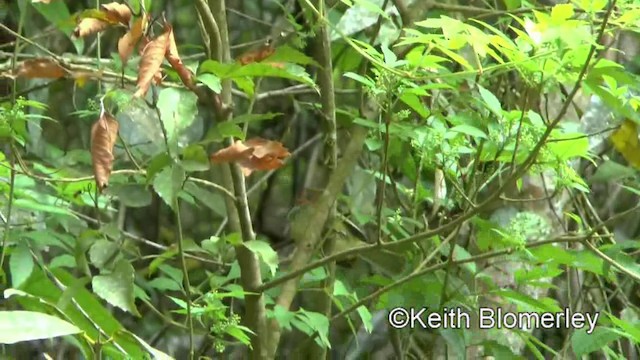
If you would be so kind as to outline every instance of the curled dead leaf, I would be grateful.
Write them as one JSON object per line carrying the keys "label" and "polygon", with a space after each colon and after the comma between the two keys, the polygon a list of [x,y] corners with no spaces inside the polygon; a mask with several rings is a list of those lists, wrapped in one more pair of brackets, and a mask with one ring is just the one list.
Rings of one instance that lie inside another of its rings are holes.
{"label": "curled dead leaf", "polygon": [[82,18],[78,23],[74,31],[74,36],[79,38],[94,34],[100,32],[104,31],[106,29],[110,26],[108,22],[99,19],[91,18]]}
{"label": "curled dead leaf", "polygon": [[184,65],[179,55],[172,27],[167,24],[166,29],[169,34],[168,45],[167,52],[165,57],[172,67],[178,74],[181,80],[186,87],[190,89],[194,89],[195,87],[193,79],[193,75],[189,69]]}
{"label": "curled dead leaf", "polygon": [[129,31],[119,39],[118,44],[118,52],[124,66],[133,52],[136,45],[142,37],[144,30],[147,24],[147,17],[144,13],[143,16],[135,21]]}
{"label": "curled dead leaf", "polygon": [[253,171],[260,170],[274,170],[283,166],[285,160],[290,154],[286,148],[278,141],[273,141],[260,138],[254,138],[243,142],[238,140],[228,147],[220,150],[209,157],[214,163],[235,162],[240,165],[245,176],[249,176]]}
{"label": "curled dead leaf", "polygon": [[101,32],[105,30],[112,25],[121,25],[128,27],[132,15],[131,10],[126,4],[121,4],[113,1],[112,3],[101,5],[100,10],[95,10],[87,11],[80,17],[74,32],[74,37],[82,37]]}
{"label": "curled dead leaf", "polygon": [[34,59],[30,59],[22,62],[16,69],[15,76],[31,79],[36,78],[41,78],[56,79],[64,77],[66,74],[66,70],[55,60],[48,58],[38,58]]}
{"label": "curled dead leaf", "polygon": [[244,53],[236,59],[242,65],[246,65],[250,63],[259,62],[272,55],[276,51],[270,39],[266,43],[257,49],[251,50]]}
{"label": "curled dead leaf", "polygon": [[112,22],[121,24],[128,27],[132,14],[131,9],[125,4],[114,2],[111,3],[101,5],[101,10],[106,13],[107,18]]}
{"label": "curled dead leaf", "polygon": [[137,83],[138,89],[134,95],[136,97],[143,97],[149,89],[151,82],[157,80],[157,74],[160,70],[168,47],[170,33],[166,31],[155,39],[147,43],[144,47],[139,67]]}
{"label": "curled dead leaf", "polygon": [[119,124],[114,117],[107,113],[105,113],[92,125],[91,132],[91,151],[94,175],[97,187],[101,191],[107,187],[112,168],[114,158],[113,153],[113,149],[118,135]]}

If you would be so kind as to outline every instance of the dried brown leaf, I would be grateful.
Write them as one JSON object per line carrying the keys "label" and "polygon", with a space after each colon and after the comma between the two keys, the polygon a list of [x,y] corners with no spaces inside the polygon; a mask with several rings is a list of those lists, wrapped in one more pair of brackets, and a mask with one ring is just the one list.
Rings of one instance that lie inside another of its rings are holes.
{"label": "dried brown leaf", "polygon": [[166,54],[166,58],[172,67],[178,74],[181,80],[186,87],[190,89],[194,89],[195,87],[193,79],[193,75],[191,71],[184,65],[179,55],[173,31],[171,27],[168,25],[165,27],[169,34],[169,42]]}
{"label": "dried brown leaf", "polygon": [[106,4],[101,5],[102,11],[106,13],[108,19],[112,22],[116,22],[128,27],[132,15],[131,10],[126,4],[124,4],[113,2],[112,3]]}
{"label": "dried brown leaf", "polygon": [[119,127],[119,123],[109,113],[104,113],[93,125],[91,129],[91,152],[93,165],[94,175],[97,187],[101,191],[107,187],[112,168],[114,158],[113,154],[113,150],[117,137]]}
{"label": "dried brown leaf", "polygon": [[66,74],[66,70],[55,60],[48,58],[37,58],[23,61],[16,70],[15,76],[31,79],[36,78],[41,78],[56,79],[64,77]]}
{"label": "dried brown leaf", "polygon": [[139,66],[137,83],[138,89],[134,95],[136,97],[143,97],[146,93],[151,85],[151,81],[157,79],[157,74],[161,67],[166,52],[168,47],[169,32],[165,32],[155,39],[147,43],[143,51]]}
{"label": "dried brown leaf", "polygon": [[147,24],[147,17],[144,13],[143,16],[135,21],[129,31],[119,39],[118,44],[118,52],[124,66],[133,52],[136,45],[139,41],[143,34],[145,28]]}
{"label": "dried brown leaf", "polygon": [[284,164],[283,160],[291,155],[288,151],[280,142],[267,140],[260,138],[254,138],[243,142],[238,139],[234,144],[211,155],[211,159],[214,163],[231,162],[235,162],[240,165],[245,176],[249,176],[253,171],[260,170],[272,170],[280,168]]}
{"label": "dried brown leaf", "polygon": [[107,22],[99,19],[91,18],[86,17],[80,20],[74,30],[74,36],[79,38],[83,37],[103,31],[111,25]]}
{"label": "dried brown leaf", "polygon": [[269,41],[257,49],[251,50],[244,53],[236,59],[242,65],[246,65],[250,63],[259,62],[272,55],[276,51],[271,41]]}

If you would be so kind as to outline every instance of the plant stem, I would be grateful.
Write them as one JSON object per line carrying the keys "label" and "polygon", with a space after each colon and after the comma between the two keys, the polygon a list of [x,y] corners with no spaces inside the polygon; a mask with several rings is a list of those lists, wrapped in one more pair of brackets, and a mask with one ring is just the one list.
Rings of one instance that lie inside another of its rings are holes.
{"label": "plant stem", "polygon": [[179,199],[177,197],[174,201],[174,209],[178,231],[178,250],[181,262],[183,277],[183,284],[185,293],[187,308],[187,326],[189,330],[189,359],[193,360],[195,355],[194,350],[194,332],[193,321],[191,313],[191,294],[190,283],[184,250],[182,225],[181,220]]}

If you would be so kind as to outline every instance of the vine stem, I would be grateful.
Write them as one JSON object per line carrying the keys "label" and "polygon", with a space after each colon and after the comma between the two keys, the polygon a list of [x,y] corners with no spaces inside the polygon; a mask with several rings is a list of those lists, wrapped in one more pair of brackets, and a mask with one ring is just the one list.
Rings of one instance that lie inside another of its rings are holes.
{"label": "vine stem", "polygon": [[192,315],[191,294],[190,283],[184,250],[182,225],[181,220],[179,199],[177,197],[174,201],[174,210],[178,231],[178,250],[180,258],[183,275],[183,284],[185,292],[187,311],[187,326],[189,330],[189,359],[193,360],[195,355],[194,338],[194,331]]}
{"label": "vine stem", "polygon": [[[2,250],[0,254],[0,273],[3,283],[5,282],[3,267],[4,263],[9,235],[13,206],[13,201],[15,193],[15,181],[16,175],[15,166],[16,156],[13,135],[9,142],[9,152],[11,168],[10,172],[9,195],[8,200],[7,215],[5,221],[2,242]],[[16,37],[13,55],[11,61],[12,73],[15,73],[17,62],[17,54],[19,50],[20,42],[22,38],[21,33],[28,10],[28,6],[25,6],[24,10],[20,16]],[[12,106],[15,107],[17,90],[16,85],[16,80],[14,77],[12,87]]]}

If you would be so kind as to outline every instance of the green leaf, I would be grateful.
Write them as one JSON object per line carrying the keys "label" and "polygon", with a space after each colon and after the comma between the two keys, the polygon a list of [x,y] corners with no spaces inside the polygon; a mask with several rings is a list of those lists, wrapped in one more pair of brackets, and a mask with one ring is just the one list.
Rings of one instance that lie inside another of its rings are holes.
{"label": "green leaf", "polygon": [[315,312],[307,311],[301,308],[297,318],[301,320],[314,332],[318,332],[318,336],[315,341],[321,346],[325,346],[328,348],[332,348],[328,338],[329,323],[329,319],[325,315]]}
{"label": "green leaf", "polygon": [[212,73],[223,79],[235,79],[247,77],[253,78],[258,77],[278,77],[297,81],[308,85],[314,88],[316,87],[315,83],[306,72],[304,68],[298,65],[289,63],[285,64],[283,68],[267,63],[251,63],[243,66],[237,63],[222,64],[212,60],[206,60],[200,67],[199,72]]}
{"label": "green leaf", "polygon": [[134,304],[134,270],[131,264],[126,259],[121,259],[116,265],[113,272],[107,275],[102,275],[94,276],[92,280],[92,286],[93,290],[97,295],[116,307],[131,313],[137,316],[140,316]]}
{"label": "green leaf", "polygon": [[502,110],[500,102],[496,96],[492,93],[483,87],[478,85],[479,92],[481,96],[483,101],[486,105],[489,110],[493,112],[496,116],[500,117],[502,114]]}
{"label": "green leaf", "polygon": [[375,88],[375,83],[370,79],[361,75],[352,72],[348,72],[344,74],[345,77],[350,78],[359,82],[365,85],[370,88]]}
{"label": "green leaf", "polygon": [[181,284],[177,283],[175,280],[164,277],[159,277],[149,281],[148,285],[159,290],[164,291],[169,290],[173,291],[177,291],[181,290]]}
{"label": "green leaf", "polygon": [[147,167],[147,184],[150,184],[157,174],[171,163],[171,158],[165,151],[152,159]]}
{"label": "green leaf", "polygon": [[155,178],[153,182],[153,187],[160,197],[173,209],[174,204],[178,194],[181,189],[186,178],[186,175],[183,167],[179,164],[173,164],[173,165],[162,170]]}
{"label": "green leaf", "polygon": [[429,112],[424,104],[417,95],[410,93],[404,93],[400,98],[400,100],[421,116],[422,118],[426,118],[429,116]]}
{"label": "green leaf", "polygon": [[13,205],[20,209],[29,210],[35,212],[41,212],[62,215],[70,216],[75,218],[76,216],[72,214],[66,206],[57,206],[40,203],[33,200],[24,198],[14,200]]}
{"label": "green leaf", "polygon": [[187,193],[191,195],[200,203],[204,205],[209,208],[222,217],[226,217],[226,204],[222,196],[218,193],[209,191],[205,188],[199,184],[194,182],[189,181],[185,185],[184,189]]}
{"label": "green leaf", "polygon": [[229,325],[225,330],[226,333],[239,341],[245,345],[250,345],[251,341],[247,333],[254,334],[250,329],[244,326],[238,325]]}
{"label": "green leaf", "polygon": [[109,241],[105,239],[102,239],[95,242],[91,247],[89,251],[89,258],[92,264],[97,268],[102,270],[109,262],[113,263],[117,259],[117,255],[119,251],[120,247],[116,243]]}
{"label": "green leaf", "polygon": [[243,245],[262,259],[262,261],[268,265],[272,276],[275,275],[278,265],[279,260],[278,255],[271,247],[267,242],[258,240],[253,240],[242,243]]}
{"label": "green leaf", "polygon": [[73,37],[73,31],[75,27],[75,24],[67,6],[64,1],[52,1],[48,4],[38,3],[32,3],[32,5],[46,20],[55,25],[58,30],[65,34],[74,45],[78,54],[82,53],[84,46],[84,40]]}
{"label": "green leaf", "polygon": [[571,134],[563,134],[560,136],[553,137],[553,141],[550,141],[547,145],[548,149],[561,160],[568,160],[577,157],[586,157],[589,149],[589,142],[588,137],[583,134],[575,133]]}
{"label": "green leaf", "polygon": [[181,89],[173,88],[166,88],[159,93],[157,105],[161,118],[163,124],[166,131],[169,145],[173,153],[177,152],[178,146],[178,138],[182,131],[189,127],[194,121],[198,112],[197,103],[197,97],[193,92]]}
{"label": "green leaf", "polygon": [[153,347],[147,343],[142,339],[136,335],[132,333],[132,337],[136,339],[153,357],[154,360],[175,360],[174,358],[159,350]]}
{"label": "green leaf", "polygon": [[270,120],[278,116],[283,115],[282,113],[264,113],[262,114],[242,114],[233,118],[233,119],[227,122],[228,123],[238,124],[249,123],[267,120]]}
{"label": "green leaf", "polygon": [[62,319],[43,313],[27,311],[0,311],[0,344],[13,344],[24,341],[31,341],[75,334],[82,332],[78,327]]}
{"label": "green leaf", "polygon": [[596,327],[592,334],[587,334],[587,329],[577,329],[573,334],[571,338],[572,347],[575,354],[576,358],[580,358],[583,356],[599,350],[621,337],[617,332],[609,328],[603,327]]}
{"label": "green leaf", "polygon": [[287,45],[282,45],[284,46],[277,47],[274,53],[266,59],[269,62],[285,62],[298,64],[303,65],[312,65],[319,66],[317,62],[312,58],[301,52]]}
{"label": "green leaf", "polygon": [[455,126],[448,131],[450,131],[462,133],[476,138],[481,138],[486,139],[488,138],[485,132],[473,126],[465,124],[461,124],[463,125],[459,125]]}
{"label": "green leaf", "polygon": [[143,184],[114,184],[109,186],[109,193],[114,195],[125,206],[133,208],[145,207],[151,204],[152,200],[151,192]]}
{"label": "green leaf", "polygon": [[210,166],[209,159],[205,150],[202,145],[193,144],[184,149],[182,153],[182,165],[186,171],[204,171],[208,170]]}
{"label": "green leaf", "polygon": [[626,166],[610,160],[607,160],[597,167],[595,174],[589,178],[589,182],[593,183],[606,182],[612,182],[628,178],[631,178],[635,176],[636,172],[633,168]]}
{"label": "green leaf", "polygon": [[212,91],[217,94],[220,94],[222,87],[220,78],[213,74],[207,73],[198,76],[197,79],[199,81],[206,85]]}
{"label": "green leaf", "polygon": [[26,281],[33,271],[34,263],[29,247],[25,243],[21,243],[13,249],[9,262],[9,269],[12,281],[12,285],[14,288],[18,288]]}

